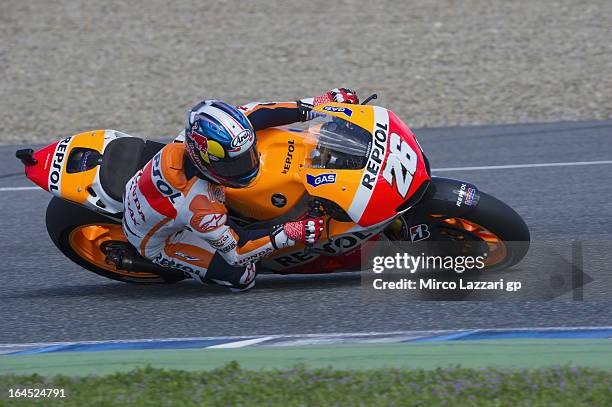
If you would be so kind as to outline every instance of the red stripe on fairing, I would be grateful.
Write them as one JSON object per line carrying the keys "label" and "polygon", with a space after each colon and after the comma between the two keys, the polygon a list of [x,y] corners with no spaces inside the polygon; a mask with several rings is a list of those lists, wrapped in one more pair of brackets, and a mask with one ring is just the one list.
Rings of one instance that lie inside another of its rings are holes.
{"label": "red stripe on fairing", "polygon": [[49,191],[48,180],[49,175],[54,152],[58,143],[56,142],[34,153],[33,158],[37,160],[37,164],[30,166],[25,166],[25,175],[36,184],[45,190]]}
{"label": "red stripe on fairing", "polygon": [[372,243],[381,239],[381,234],[377,233],[349,251],[332,256],[321,255],[311,260],[299,265],[283,269],[283,272],[295,274],[311,274],[330,273],[339,270],[352,271],[350,270],[358,271],[362,269],[362,258],[366,258],[375,255],[375,249],[378,247]]}
{"label": "red stripe on fairing", "polygon": [[[379,173],[377,181],[367,206],[358,224],[369,225],[377,224],[391,218],[396,215],[395,209],[416,192],[423,182],[430,178],[427,174],[423,156],[414,135],[411,131],[396,115],[389,111],[389,126],[387,136],[387,149],[382,167]],[[418,158],[417,167],[410,186],[405,198],[401,197],[398,192],[395,177],[391,185],[384,179],[383,174],[390,152],[390,139],[393,132],[397,133],[401,137],[403,141],[409,144],[416,154]]]}
{"label": "red stripe on fairing", "polygon": [[177,215],[177,209],[172,205],[171,201],[160,192],[155,185],[152,179],[152,161],[150,161],[143,170],[140,180],[138,181],[140,192],[142,193],[146,200],[153,209],[163,215],[170,218],[175,219]]}

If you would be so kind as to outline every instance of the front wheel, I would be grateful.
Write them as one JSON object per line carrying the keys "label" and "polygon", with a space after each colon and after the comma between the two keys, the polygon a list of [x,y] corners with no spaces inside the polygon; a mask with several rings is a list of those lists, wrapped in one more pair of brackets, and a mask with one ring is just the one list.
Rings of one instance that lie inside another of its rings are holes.
{"label": "front wheel", "polygon": [[169,269],[167,275],[161,275],[146,271],[130,271],[118,269],[113,265],[106,263],[104,252],[100,249],[104,242],[111,241],[127,241],[119,222],[111,218],[101,215],[76,204],[57,198],[53,198],[48,205],[46,215],[46,224],[49,235],[56,247],[67,257],[82,267],[97,274],[114,280],[131,283],[149,284],[160,283],[173,283],[184,279],[182,274]]}
{"label": "front wheel", "polygon": [[473,255],[486,254],[484,265],[486,270],[500,270],[513,266],[523,259],[529,249],[530,237],[529,229],[520,215],[502,201],[479,190],[479,200],[477,206],[468,210],[463,207],[457,207],[454,203],[429,201],[422,203],[417,211],[403,215],[400,223],[393,224],[384,232],[390,240],[414,241],[436,252],[427,254]]}

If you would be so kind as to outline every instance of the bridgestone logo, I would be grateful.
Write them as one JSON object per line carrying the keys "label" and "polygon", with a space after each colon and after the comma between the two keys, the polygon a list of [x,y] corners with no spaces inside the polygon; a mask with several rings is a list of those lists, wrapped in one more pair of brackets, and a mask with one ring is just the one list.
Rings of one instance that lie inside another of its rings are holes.
{"label": "bridgestone logo", "polygon": [[60,182],[61,178],[62,168],[65,156],[72,137],[68,137],[60,141],[57,146],[53,157],[52,164],[50,169],[49,178],[49,192],[59,191],[60,187]]}

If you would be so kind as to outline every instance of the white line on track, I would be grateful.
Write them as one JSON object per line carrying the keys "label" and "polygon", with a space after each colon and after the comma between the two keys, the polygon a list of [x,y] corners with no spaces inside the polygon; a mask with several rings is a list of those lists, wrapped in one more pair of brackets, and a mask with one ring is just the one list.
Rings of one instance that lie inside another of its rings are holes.
{"label": "white line on track", "polygon": [[598,165],[612,164],[612,160],[607,160],[603,161],[597,161],[575,162],[542,163],[525,164],[507,165],[485,166],[463,167],[446,168],[442,168],[432,169],[432,172],[447,171],[471,171],[484,170],[507,169],[527,168],[550,167],[575,166]]}
{"label": "white line on track", "polygon": [[[604,160],[602,161],[593,161],[571,162],[543,163],[522,164],[510,165],[481,166],[465,167],[456,167],[432,169],[432,172],[472,171],[485,170],[510,169],[530,168],[549,167],[579,166],[612,164],[612,160]],[[0,187],[0,192],[24,191],[35,190],[43,190],[39,187],[35,186],[23,186],[19,187]]]}
{"label": "white line on track", "polygon": [[31,186],[33,187],[27,186],[29,187],[0,187],[0,192],[16,191],[31,190],[42,190],[40,187],[36,186],[37,187]]}
{"label": "white line on track", "polygon": [[210,346],[206,348],[215,349],[235,349],[249,346],[268,341],[277,337],[275,336],[267,336],[263,337],[227,343]]}

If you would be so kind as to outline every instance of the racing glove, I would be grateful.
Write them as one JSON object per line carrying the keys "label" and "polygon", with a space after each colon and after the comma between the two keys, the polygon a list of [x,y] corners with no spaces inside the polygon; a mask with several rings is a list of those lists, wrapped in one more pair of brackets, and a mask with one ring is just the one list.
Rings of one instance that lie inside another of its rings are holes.
{"label": "racing glove", "polygon": [[323,218],[319,217],[307,218],[298,221],[290,222],[272,227],[270,231],[270,239],[274,248],[278,249],[295,245],[297,243],[301,243],[307,245],[313,245],[320,237],[323,230]]}
{"label": "racing glove", "polygon": [[312,108],[323,104],[332,102],[354,104],[359,104],[357,93],[347,88],[335,88],[322,95],[311,98],[302,99],[297,102],[300,109],[300,114],[302,121],[310,120],[316,117],[316,113],[312,112]]}
{"label": "racing glove", "polygon": [[359,104],[359,100],[355,92],[347,88],[336,88],[327,92],[323,95],[318,97],[321,102],[317,103],[317,98],[315,98],[315,106],[324,103],[332,102],[354,104]]}

